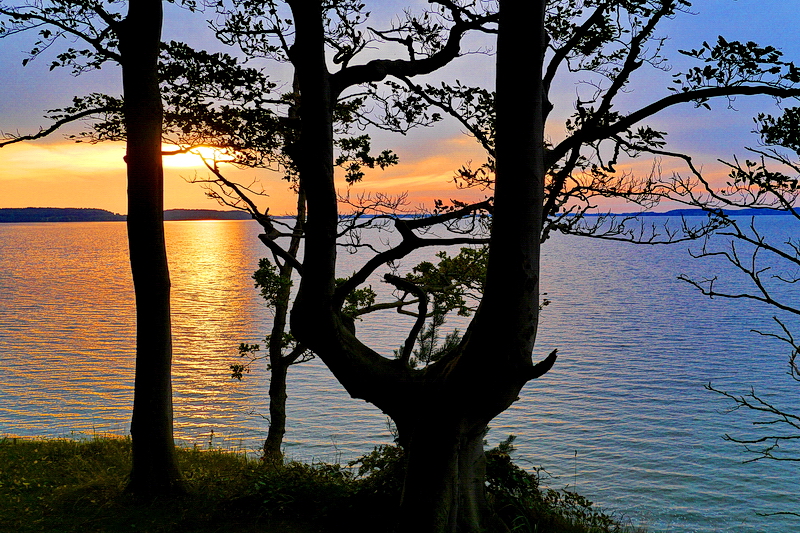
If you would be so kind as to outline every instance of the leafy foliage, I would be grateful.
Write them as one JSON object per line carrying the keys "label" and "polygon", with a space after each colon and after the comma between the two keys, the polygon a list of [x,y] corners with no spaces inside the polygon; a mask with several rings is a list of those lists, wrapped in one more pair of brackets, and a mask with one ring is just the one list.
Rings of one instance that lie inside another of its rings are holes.
{"label": "leafy foliage", "polygon": [[260,294],[270,306],[274,306],[278,303],[279,295],[286,290],[292,285],[292,280],[279,275],[275,266],[266,258],[259,259],[259,267],[252,276],[255,281],[255,286],[260,289]]}
{"label": "leafy foliage", "polygon": [[761,113],[756,117],[757,131],[766,145],[778,145],[792,150],[800,157],[800,108],[797,107],[785,108],[781,117],[776,118],[771,115]]}
{"label": "leafy foliage", "polygon": [[[341,311],[344,316],[354,318],[369,311],[375,303],[378,294],[369,286],[350,291],[345,297],[344,304]],[[341,286],[350,278],[336,278],[336,287]]]}
{"label": "leafy foliage", "polygon": [[754,42],[728,41],[720,35],[713,46],[704,41],[699,49],[681,50],[681,54],[704,61],[705,65],[693,67],[687,72],[674,75],[675,81],[679,86],[679,90],[685,92],[702,87],[725,87],[750,82],[764,82],[772,84],[793,83],[800,83],[800,72],[793,62],[782,61],[783,52],[772,46],[760,46]]}
{"label": "leafy foliage", "polygon": [[370,151],[371,146],[369,135],[360,135],[355,137],[347,137],[338,139],[335,143],[341,150],[340,155],[335,159],[335,164],[345,169],[346,173],[345,178],[347,183],[352,184],[361,181],[365,175],[362,169],[365,167],[372,169],[376,167],[383,169],[398,163],[398,156],[390,150],[383,150],[379,156],[371,156]]}
{"label": "leafy foliage", "polygon": [[444,313],[455,311],[461,316],[469,316],[474,309],[483,292],[486,275],[486,263],[488,256],[488,246],[474,248],[462,247],[457,255],[451,256],[445,251],[437,252],[436,256],[439,260],[438,264],[424,261],[414,266],[411,273],[407,274],[406,279],[422,288],[433,297],[435,312]]}

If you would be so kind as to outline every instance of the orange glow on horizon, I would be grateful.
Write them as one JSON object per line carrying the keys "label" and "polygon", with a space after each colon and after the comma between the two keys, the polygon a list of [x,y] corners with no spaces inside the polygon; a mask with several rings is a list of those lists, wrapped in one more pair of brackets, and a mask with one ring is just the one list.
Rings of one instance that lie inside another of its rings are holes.
{"label": "orange glow on horizon", "polygon": [[[100,208],[119,213],[127,212],[126,188],[125,147],[123,143],[103,143],[95,145],[67,142],[50,143],[32,142],[10,145],[0,150],[4,163],[0,169],[0,185],[4,191],[0,201],[0,207],[83,207]],[[349,187],[353,194],[369,191],[378,191],[394,195],[408,193],[410,207],[431,203],[434,198],[462,198],[463,191],[458,191],[452,182],[454,171],[470,160],[479,161],[482,157],[479,147],[460,136],[438,141],[433,148],[429,144],[416,148],[400,150],[400,165],[383,170],[370,170],[362,182]],[[207,197],[201,185],[186,181],[205,178],[209,174],[200,157],[191,153],[164,157],[165,177],[165,208],[227,209]],[[261,169],[242,169],[221,165],[225,175],[234,181],[245,184],[257,182],[256,187],[262,186],[268,196],[258,198],[259,205],[274,214],[292,214],[295,210],[295,198],[288,185],[278,174]],[[337,186],[343,194],[349,188],[343,179],[337,179]],[[204,156],[214,157],[214,150],[206,149]]]}
{"label": "orange glow on horizon", "polygon": [[[75,207],[100,208],[119,213],[127,213],[125,151],[124,143],[103,143],[95,145],[67,142],[51,143],[33,142],[10,145],[0,149],[4,164],[0,168],[0,207]],[[399,165],[382,170],[368,170],[362,182],[349,186],[345,183],[342,172],[337,173],[337,188],[341,194],[357,195],[378,192],[393,196],[407,194],[406,209],[414,210],[422,206],[430,207],[434,199],[472,201],[481,201],[493,192],[476,189],[458,190],[453,182],[455,171],[468,162],[478,167],[485,159],[484,151],[474,142],[462,134],[452,138],[403,146],[397,150],[400,160]],[[197,155],[184,154],[164,157],[165,177],[165,208],[228,209],[207,197],[201,185],[188,181],[206,178],[209,173]],[[276,215],[295,213],[295,195],[277,173],[261,169],[241,169],[221,164],[222,171],[233,181],[264,189],[267,196],[255,198],[260,207]],[[668,176],[675,172],[686,174],[689,170],[679,161],[663,160],[661,168],[662,175]],[[627,168],[640,175],[650,173],[653,165],[653,159],[639,159],[628,164]],[[727,175],[727,168],[714,166],[705,169],[706,177],[716,184],[722,184]],[[633,207],[620,199],[603,202],[602,209],[629,210]],[[205,157],[215,157],[213,149],[203,149]],[[218,160],[225,156],[216,154]]]}

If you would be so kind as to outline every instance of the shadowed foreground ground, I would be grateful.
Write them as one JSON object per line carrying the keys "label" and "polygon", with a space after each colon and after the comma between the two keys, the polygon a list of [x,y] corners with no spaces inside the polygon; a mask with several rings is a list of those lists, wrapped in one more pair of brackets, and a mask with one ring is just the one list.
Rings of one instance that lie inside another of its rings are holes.
{"label": "shadowed foreground ground", "polygon": [[[291,533],[362,532],[378,533],[389,530],[387,518],[394,515],[402,471],[402,453],[397,447],[384,446],[348,465],[290,463],[275,465],[248,458],[242,454],[217,450],[179,449],[179,460],[189,488],[188,494],[172,501],[136,501],[123,491],[130,466],[130,439],[106,438],[78,441],[64,439],[44,440],[0,438],[0,532],[82,532],[215,533],[228,532]],[[632,531],[593,507],[577,494],[538,489],[538,477],[515,467],[508,456],[513,449],[510,440],[489,453],[489,490],[498,517],[509,531],[527,532],[592,533]]]}

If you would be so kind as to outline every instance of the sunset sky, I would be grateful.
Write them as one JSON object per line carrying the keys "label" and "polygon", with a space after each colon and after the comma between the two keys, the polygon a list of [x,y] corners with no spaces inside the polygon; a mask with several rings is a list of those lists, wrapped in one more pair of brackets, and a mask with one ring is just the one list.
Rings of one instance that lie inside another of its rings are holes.
{"label": "sunset sky", "polygon": [[[55,133],[47,139],[0,148],[0,207],[95,207],[125,213],[125,191],[124,144],[78,145]],[[49,71],[49,52],[22,68],[23,53],[33,40],[32,36],[14,36],[0,41],[0,131],[30,133],[48,124],[42,117],[44,110],[67,105],[73,96],[94,92],[120,93],[119,68],[110,64],[101,70],[74,77],[64,70]],[[787,59],[800,60],[800,40],[797,36],[800,14],[796,0],[697,0],[692,8],[696,15],[681,15],[661,27],[657,34],[670,37],[665,55],[676,65],[675,72],[686,63],[676,50],[698,47],[704,40],[711,42],[720,34],[731,40],[753,40],[761,44],[772,44],[783,51]],[[434,128],[415,131],[407,136],[374,133],[374,149],[392,148],[400,157],[400,166],[369,174],[363,185],[353,191],[377,190],[394,194],[408,192],[412,207],[435,198],[463,197],[463,191],[455,191],[451,182],[454,171],[469,160],[479,164],[484,159],[483,151],[452,122]],[[779,114],[771,98],[736,101],[736,110],[728,110],[724,101],[712,103],[713,111],[698,110],[688,105],[656,117],[649,124],[669,132],[669,148],[691,153],[710,176],[725,174],[716,158],[728,158],[756,142],[752,134],[752,117],[758,110]],[[184,179],[207,174],[198,159],[165,157],[165,204],[167,208],[218,208],[218,203],[205,197],[201,187]],[[163,38],[188,41],[192,46],[223,49],[204,32],[203,14],[181,12],[171,6],[167,11]],[[269,195],[262,204],[276,214],[291,212],[293,199],[284,182],[263,170],[232,170],[230,175],[245,183],[258,178]],[[493,57],[486,55],[472,55],[461,59],[438,78],[492,86]],[[630,110],[666,95],[671,74],[649,71],[632,86],[635,92],[625,95],[618,110]],[[563,137],[563,121],[571,112],[578,79],[564,79],[553,91],[556,107],[547,130],[553,141]],[[400,12],[407,2],[383,2],[374,16],[379,21]],[[651,158],[636,163],[637,168],[650,169]],[[278,82],[282,72],[272,73],[268,64],[264,70]],[[472,192],[472,199],[483,197],[483,191]],[[425,1],[409,2],[420,8]],[[665,172],[673,168],[665,162]]]}

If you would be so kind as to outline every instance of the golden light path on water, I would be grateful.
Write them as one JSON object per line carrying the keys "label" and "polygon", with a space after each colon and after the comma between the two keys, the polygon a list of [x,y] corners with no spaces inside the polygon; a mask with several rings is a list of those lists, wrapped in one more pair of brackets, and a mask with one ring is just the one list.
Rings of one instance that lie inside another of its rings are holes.
{"label": "golden light path on water", "polygon": [[[0,295],[0,352],[5,372],[0,403],[0,434],[29,435],[83,435],[99,433],[128,434],[133,382],[135,320],[124,223],[0,224]],[[253,286],[252,274],[265,250],[257,237],[259,225],[240,221],[188,221],[165,223],[172,284],[173,372],[176,438],[183,444],[209,444],[256,451],[268,425],[266,365],[261,361],[253,365],[253,373],[240,382],[230,378],[229,364],[240,361],[235,352],[240,342],[260,343],[270,327],[270,311]],[[293,381],[299,390],[291,392],[290,407],[298,415],[286,439],[287,452],[299,458],[336,459],[342,446],[350,456],[353,448],[391,440],[383,417],[375,408],[349,398],[320,363],[307,366]],[[364,408],[374,416],[364,425]]]}
{"label": "golden light path on water", "polygon": [[[557,347],[561,357],[552,372],[526,386],[519,401],[491,424],[490,445],[512,433],[518,436],[518,460],[524,467],[544,466],[554,477],[546,482],[555,487],[568,486],[660,533],[786,533],[797,525],[786,516],[758,517],[754,511],[777,511],[800,508],[795,488],[796,468],[789,464],[740,465],[748,456],[720,436],[751,430],[747,413],[724,417],[725,402],[702,388],[708,382],[742,393],[754,385],[772,400],[800,406],[797,388],[785,376],[786,347],[749,333],[750,328],[769,328],[772,312],[752,306],[702,298],[674,279],[679,272],[702,277],[705,267],[687,256],[686,247],[644,249],[606,242],[556,236],[544,245],[543,288],[553,303],[543,311],[536,358]],[[0,436],[126,435],[129,428],[134,362],[134,312],[124,223],[59,223],[53,224],[0,224]],[[175,431],[180,444],[256,450],[267,431],[267,372],[262,360],[241,383],[229,377],[239,342],[259,342],[268,331],[271,316],[250,278],[265,250],[257,237],[259,226],[251,221],[186,221],[165,224],[173,285]],[[289,425],[284,446],[289,457],[304,460],[347,460],[391,440],[384,416],[374,407],[348,396],[319,361],[294,367],[289,374]],[[392,312],[357,323],[359,336],[388,357],[402,342],[412,319]],[[782,222],[763,221],[770,236],[784,240],[793,234]],[[340,252],[341,275],[348,275],[363,259]],[[401,261],[405,269],[434,255],[430,249]],[[452,319],[447,326],[463,328],[467,319]],[[386,292],[385,284],[373,278],[372,288]]]}
{"label": "golden light path on water", "polygon": [[[15,317],[23,344],[6,348],[19,351],[12,354],[12,386],[21,407],[36,406],[28,413],[17,407],[19,425],[11,431],[30,433],[108,432],[127,433],[130,413],[134,351],[134,307],[127,255],[125,227],[123,223],[57,224],[15,225],[13,241],[8,237],[3,240],[4,312]],[[209,431],[208,411],[219,406],[225,411],[238,384],[229,384],[227,368],[236,343],[246,340],[237,336],[256,332],[258,304],[248,278],[254,268],[250,256],[243,251],[251,227],[221,222],[167,223],[173,285],[174,386],[176,395],[177,435],[187,438],[201,427]],[[104,413],[97,419],[85,415],[96,412]]]}

